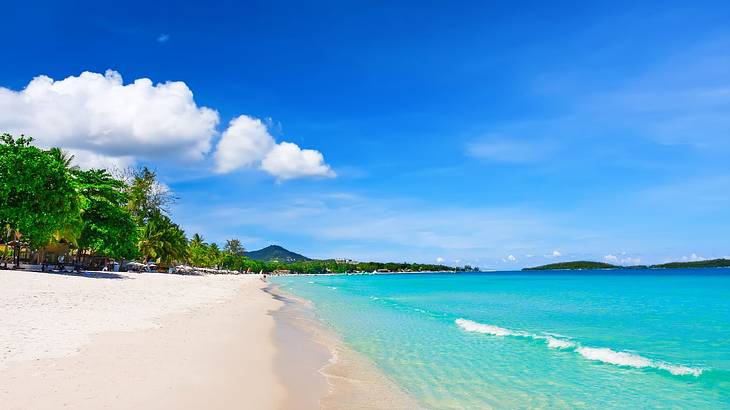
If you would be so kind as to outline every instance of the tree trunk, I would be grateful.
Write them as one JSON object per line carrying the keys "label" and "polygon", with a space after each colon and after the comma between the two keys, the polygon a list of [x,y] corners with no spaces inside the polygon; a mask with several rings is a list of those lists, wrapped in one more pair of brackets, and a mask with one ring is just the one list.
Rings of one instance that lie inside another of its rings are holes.
{"label": "tree trunk", "polygon": [[15,249],[15,253],[14,257],[15,261],[15,266],[14,266],[16,269],[19,268],[20,258],[20,248],[21,250],[20,244],[17,240],[16,242]]}

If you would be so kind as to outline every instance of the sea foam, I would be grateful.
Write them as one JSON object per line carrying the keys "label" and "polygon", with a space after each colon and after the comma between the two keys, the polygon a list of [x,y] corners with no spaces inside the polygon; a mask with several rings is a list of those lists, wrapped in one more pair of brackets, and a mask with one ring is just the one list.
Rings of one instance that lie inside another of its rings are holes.
{"label": "sea foam", "polygon": [[586,347],[572,341],[550,335],[535,334],[527,332],[512,330],[488,324],[484,324],[466,319],[460,318],[455,320],[456,324],[465,331],[486,334],[501,337],[515,337],[546,341],[548,347],[554,349],[573,350],[586,359],[624,367],[643,368],[652,368],[666,371],[673,375],[689,375],[697,377],[701,375],[704,369],[700,368],[666,363],[661,361],[653,360],[643,356],[631,353],[612,350],[608,348]]}

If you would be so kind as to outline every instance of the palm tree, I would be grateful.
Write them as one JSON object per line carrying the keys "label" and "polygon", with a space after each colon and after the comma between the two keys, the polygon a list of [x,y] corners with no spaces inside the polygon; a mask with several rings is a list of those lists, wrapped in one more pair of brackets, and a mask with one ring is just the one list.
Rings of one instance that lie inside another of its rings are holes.
{"label": "palm tree", "polygon": [[190,241],[190,245],[193,246],[202,246],[206,245],[203,238],[200,234],[196,233],[195,233],[191,239]]}
{"label": "palm tree", "polygon": [[212,243],[208,248],[208,262],[211,267],[218,268],[220,264],[221,258],[221,251],[216,243]]}
{"label": "palm tree", "polygon": [[48,150],[48,152],[53,158],[57,160],[62,164],[63,164],[66,169],[73,170],[77,170],[80,168],[76,165],[72,165],[73,159],[74,161],[75,156],[71,154],[66,151],[64,151],[57,147],[53,147]]}
{"label": "palm tree", "polygon": [[146,262],[153,261],[167,264],[186,259],[187,255],[187,241],[183,231],[166,216],[158,212],[154,217],[150,218],[147,223],[141,229],[138,247]]}

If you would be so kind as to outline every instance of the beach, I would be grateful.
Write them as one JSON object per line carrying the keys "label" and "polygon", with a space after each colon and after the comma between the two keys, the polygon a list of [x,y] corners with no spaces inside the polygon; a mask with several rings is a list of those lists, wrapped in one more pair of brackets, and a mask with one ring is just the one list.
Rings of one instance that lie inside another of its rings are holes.
{"label": "beach", "polygon": [[287,299],[272,292],[259,275],[228,275],[188,276],[145,273],[99,273],[82,276],[16,271],[0,271],[0,399],[3,409],[54,409],[58,408],[93,409],[144,408],[148,409],[253,408],[259,409],[380,408],[390,399],[399,408],[415,408],[407,398],[365,360],[360,361],[333,337],[324,338],[324,329],[303,319],[299,304],[286,304]]}
{"label": "beach", "polygon": [[265,285],[257,275],[189,276],[150,274],[118,274],[97,278],[26,272],[0,271],[0,343],[3,348],[0,378],[0,401],[5,409],[86,408],[185,408],[241,408],[241,402],[252,408],[278,408],[287,395],[274,370],[275,348],[271,338],[275,323],[269,313],[281,304],[260,290]]}

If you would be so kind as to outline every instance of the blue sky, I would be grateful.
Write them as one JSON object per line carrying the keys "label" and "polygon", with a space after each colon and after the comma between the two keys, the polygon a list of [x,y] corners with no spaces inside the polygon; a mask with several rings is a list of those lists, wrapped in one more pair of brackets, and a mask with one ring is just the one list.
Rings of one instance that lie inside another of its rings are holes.
{"label": "blue sky", "polygon": [[484,268],[509,269],[561,260],[588,259],[628,264],[729,256],[730,252],[730,36],[730,6],[724,2],[608,2],[604,4],[447,2],[212,2],[195,5],[170,3],[26,2],[3,3],[4,31],[0,44],[5,62],[0,70],[0,129],[33,134],[41,145],[59,145],[74,152],[83,164],[150,165],[180,198],[172,214],[190,235],[196,231],[212,242],[238,236],[250,250],[275,243],[312,257],[475,264]]}

